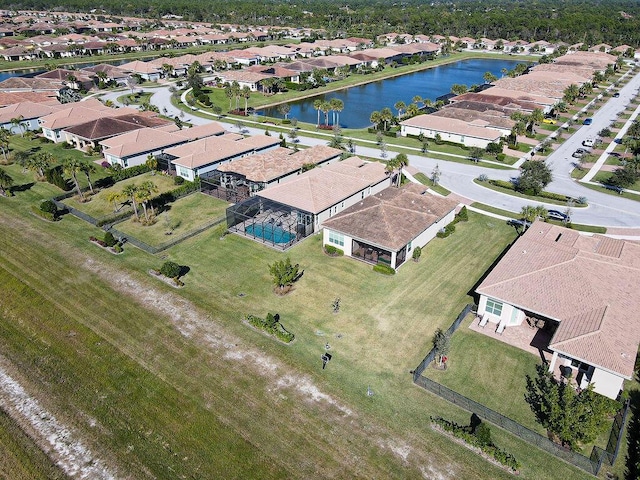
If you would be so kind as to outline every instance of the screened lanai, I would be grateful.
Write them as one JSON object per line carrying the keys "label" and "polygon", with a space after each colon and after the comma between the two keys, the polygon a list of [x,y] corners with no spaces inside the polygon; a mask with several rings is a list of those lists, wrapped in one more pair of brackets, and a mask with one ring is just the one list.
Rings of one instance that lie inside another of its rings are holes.
{"label": "screened lanai", "polygon": [[314,223],[313,214],[295,209],[287,205],[260,197],[256,196],[229,207],[226,212],[228,230],[279,249],[285,250],[314,232]]}

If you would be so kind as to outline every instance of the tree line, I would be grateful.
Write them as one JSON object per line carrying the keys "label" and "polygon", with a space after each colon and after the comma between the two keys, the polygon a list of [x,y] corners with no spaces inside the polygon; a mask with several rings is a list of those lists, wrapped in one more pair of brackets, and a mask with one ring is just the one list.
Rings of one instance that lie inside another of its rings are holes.
{"label": "tree line", "polygon": [[[234,0],[212,3],[204,0],[113,0],[100,6],[109,15],[131,15],[145,18],[161,26],[163,15],[180,15],[184,20],[210,22],[215,25],[224,23],[322,28],[331,36],[356,36],[368,38],[393,31],[415,34],[438,34],[451,36],[531,41],[535,40],[562,41],[571,44],[581,42],[593,45],[603,42],[613,45],[628,44],[635,47],[640,46],[640,4],[633,0],[614,0],[603,2],[592,0],[569,0],[563,3],[552,0],[529,2],[522,0],[488,0],[481,2],[473,0],[463,0],[453,3],[427,2],[423,0],[406,0],[392,9],[384,0],[357,0],[350,2],[348,7],[330,0],[309,0],[303,3],[290,3],[277,0]],[[96,6],[87,0],[14,0],[11,5],[13,9],[52,10],[65,10],[73,12],[88,12]]]}

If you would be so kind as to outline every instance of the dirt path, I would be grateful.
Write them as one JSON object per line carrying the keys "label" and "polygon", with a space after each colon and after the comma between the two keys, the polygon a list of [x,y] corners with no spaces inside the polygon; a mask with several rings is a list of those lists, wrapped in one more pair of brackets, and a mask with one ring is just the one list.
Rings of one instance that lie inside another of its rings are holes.
{"label": "dirt path", "polygon": [[77,434],[58,420],[55,416],[40,405],[8,372],[12,367],[4,357],[0,356],[0,407],[8,413],[21,427],[62,470],[68,476],[75,479],[108,480],[116,478],[116,474],[93,452],[82,442]]}

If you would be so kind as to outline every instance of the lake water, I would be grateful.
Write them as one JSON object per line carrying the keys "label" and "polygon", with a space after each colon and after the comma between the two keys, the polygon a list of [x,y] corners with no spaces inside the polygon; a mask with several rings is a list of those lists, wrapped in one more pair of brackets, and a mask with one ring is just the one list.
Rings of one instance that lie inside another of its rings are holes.
{"label": "lake water", "polygon": [[[317,111],[312,106],[316,99],[328,100],[338,98],[344,102],[344,109],[340,114],[340,125],[344,128],[363,128],[370,125],[369,119],[372,112],[387,107],[391,108],[395,116],[397,112],[393,107],[396,102],[403,101],[408,105],[416,95],[435,101],[437,97],[450,93],[451,84],[463,84],[467,86],[484,83],[483,76],[488,70],[500,79],[502,69],[512,70],[520,61],[504,59],[470,59],[439,66],[413,73],[325,94],[291,103],[291,111],[287,117],[314,124],[317,120]],[[275,107],[258,112],[272,117],[283,118]],[[320,122],[324,124],[324,114],[320,111]],[[329,122],[333,115],[329,111]]]}

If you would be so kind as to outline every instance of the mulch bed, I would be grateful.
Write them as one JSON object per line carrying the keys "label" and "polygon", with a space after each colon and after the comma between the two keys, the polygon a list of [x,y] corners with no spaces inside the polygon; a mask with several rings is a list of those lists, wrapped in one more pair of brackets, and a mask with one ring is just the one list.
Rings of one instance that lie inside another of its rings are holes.
{"label": "mulch bed", "polygon": [[89,242],[115,255],[119,255],[125,252],[124,251],[123,249],[121,252],[116,252],[114,248],[103,245],[102,245],[96,241],[92,240],[89,240]]}
{"label": "mulch bed", "polygon": [[174,288],[178,289],[183,288],[183,285],[179,285],[175,283],[174,279],[172,278],[167,277],[153,270],[149,270],[148,273],[149,275],[162,281],[168,285]]}

